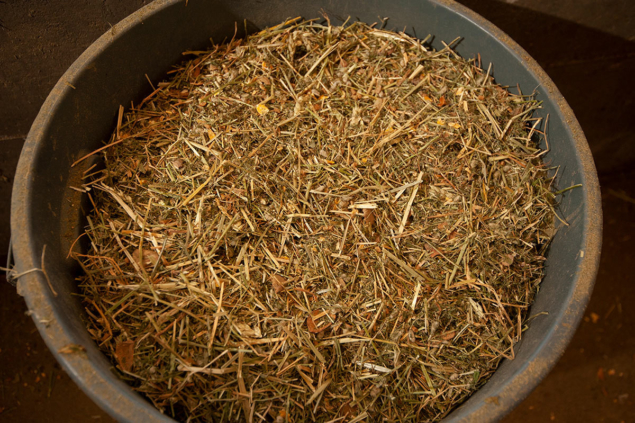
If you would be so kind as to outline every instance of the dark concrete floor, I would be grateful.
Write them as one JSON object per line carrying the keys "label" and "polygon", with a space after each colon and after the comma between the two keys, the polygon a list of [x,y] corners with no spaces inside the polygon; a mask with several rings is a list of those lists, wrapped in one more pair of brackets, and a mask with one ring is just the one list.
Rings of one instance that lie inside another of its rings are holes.
{"label": "dark concrete floor", "polygon": [[[504,422],[635,422],[635,306],[635,279],[630,263],[635,249],[635,108],[633,103],[635,66],[635,2],[627,0],[564,0],[557,2],[545,0],[460,0],[464,4],[480,13],[504,30],[533,56],[554,80],[575,112],[588,138],[599,172],[603,195],[604,223],[603,253],[597,284],[583,321],[565,354],[550,374]],[[142,0],[84,0],[80,1],[44,0],[0,0],[0,251],[7,251],[9,239],[9,214],[11,185],[21,146],[32,122],[49,91],[64,71],[90,43],[117,22],[147,2]],[[0,422],[108,422],[113,421],[83,394],[59,367],[39,336],[22,300],[10,285],[0,282]]]}

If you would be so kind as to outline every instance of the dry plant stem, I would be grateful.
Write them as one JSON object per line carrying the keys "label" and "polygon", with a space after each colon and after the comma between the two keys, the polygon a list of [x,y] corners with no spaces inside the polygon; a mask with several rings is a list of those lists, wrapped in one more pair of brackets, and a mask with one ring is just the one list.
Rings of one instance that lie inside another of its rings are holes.
{"label": "dry plant stem", "polygon": [[487,381],[503,357],[513,357],[513,346],[525,328],[524,319],[541,280],[544,250],[552,234],[554,196],[536,144],[539,122],[531,116],[541,105],[530,96],[511,94],[471,61],[462,59],[449,48],[435,52],[405,34],[380,30],[357,22],[341,28],[296,19],[206,52],[186,52],[195,58],[177,68],[140,105],[126,112],[121,107],[113,137],[105,146],[77,161],[97,156],[105,162],[105,170],[89,169],[80,190],[88,193],[94,205],[86,231],[89,247],[85,254],[73,253],[85,272],[80,278],[89,333],[119,368],[121,377],[168,415],[187,422],[283,421],[438,421]]}

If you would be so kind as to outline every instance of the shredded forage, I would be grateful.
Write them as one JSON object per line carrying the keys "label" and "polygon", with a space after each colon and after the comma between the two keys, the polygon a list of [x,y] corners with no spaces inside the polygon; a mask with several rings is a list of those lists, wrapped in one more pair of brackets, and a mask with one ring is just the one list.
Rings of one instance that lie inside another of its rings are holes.
{"label": "shredded forage", "polygon": [[99,153],[106,168],[90,167],[83,185],[95,207],[88,217],[89,252],[75,255],[86,272],[80,278],[89,331],[104,353],[112,359],[121,377],[168,415],[185,422],[438,421],[488,380],[503,357],[513,358],[513,345],[521,338],[526,312],[539,285],[553,214],[553,195],[536,141],[538,120],[531,117],[540,104],[531,97],[511,94],[472,62],[461,58],[450,48],[434,52],[414,38],[356,23],[343,27],[292,21],[205,52],[188,52],[196,57],[173,71],[170,81],[160,83],[151,96],[121,116],[110,146]]}

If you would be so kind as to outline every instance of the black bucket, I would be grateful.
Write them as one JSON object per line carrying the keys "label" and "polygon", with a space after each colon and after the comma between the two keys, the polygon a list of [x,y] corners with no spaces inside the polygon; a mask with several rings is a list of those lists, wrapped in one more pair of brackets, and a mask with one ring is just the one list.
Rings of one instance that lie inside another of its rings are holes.
{"label": "black bucket", "polygon": [[[422,38],[431,33],[435,49],[459,36],[464,38],[455,48],[466,59],[480,55],[484,69],[492,63],[492,73],[499,84],[517,86],[526,94],[536,90],[543,105],[540,115],[549,117],[542,129],[548,133],[549,151],[544,160],[558,169],[557,187],[583,186],[560,195],[558,213],[568,224],[559,227],[547,257],[545,276],[530,313],[535,317],[515,350],[515,360],[505,360],[488,383],[446,418],[443,422],[488,422],[498,420],[522,400],[537,385],[559,358],[574,332],[590,296],[599,263],[602,219],[599,186],[589,147],[579,125],[567,103],[547,75],[528,54],[499,29],[466,8],[448,0],[296,0],[157,0],[119,23],[95,42],[66,72],[46,100],[29,133],[21,155],[13,190],[11,225],[16,274],[18,292],[23,295],[43,339],[76,383],[107,412],[121,422],[171,421],[113,374],[111,364],[92,340],[82,321],[82,306],[75,295],[78,266],[66,255],[82,228],[83,200],[80,193],[68,187],[79,184],[88,161],[71,168],[75,160],[103,145],[115,126],[118,107],[138,102],[152,91],[144,74],[155,82],[162,80],[171,66],[183,59],[182,51],[210,48],[210,36],[216,43],[232,37],[237,29],[240,36],[294,17],[317,18],[326,13],[334,24],[349,17],[370,23],[389,17],[388,26]],[[65,354],[58,352],[71,343],[85,347],[85,353]],[[43,272],[31,269],[45,269],[50,285]]]}

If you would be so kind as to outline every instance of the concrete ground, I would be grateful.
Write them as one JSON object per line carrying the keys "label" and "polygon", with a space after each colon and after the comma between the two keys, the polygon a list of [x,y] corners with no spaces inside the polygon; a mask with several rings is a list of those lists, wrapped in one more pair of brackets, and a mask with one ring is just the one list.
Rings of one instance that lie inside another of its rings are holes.
{"label": "concrete ground", "polygon": [[[635,306],[635,280],[630,261],[633,257],[635,236],[635,110],[633,102],[635,66],[635,2],[627,0],[507,0],[460,0],[466,5],[498,25],[530,53],[549,74],[571,105],[587,136],[598,168],[603,195],[604,221],[603,253],[596,287],[582,323],[563,357],[544,381],[503,422],[635,422]],[[0,252],[8,249],[11,184],[22,144],[31,124],[48,93],[65,70],[89,44],[114,24],[146,3],[142,0],[5,0],[0,2]],[[60,368],[45,346],[26,311],[23,301],[9,284],[0,283],[0,422],[108,422],[113,421],[81,392]]]}

